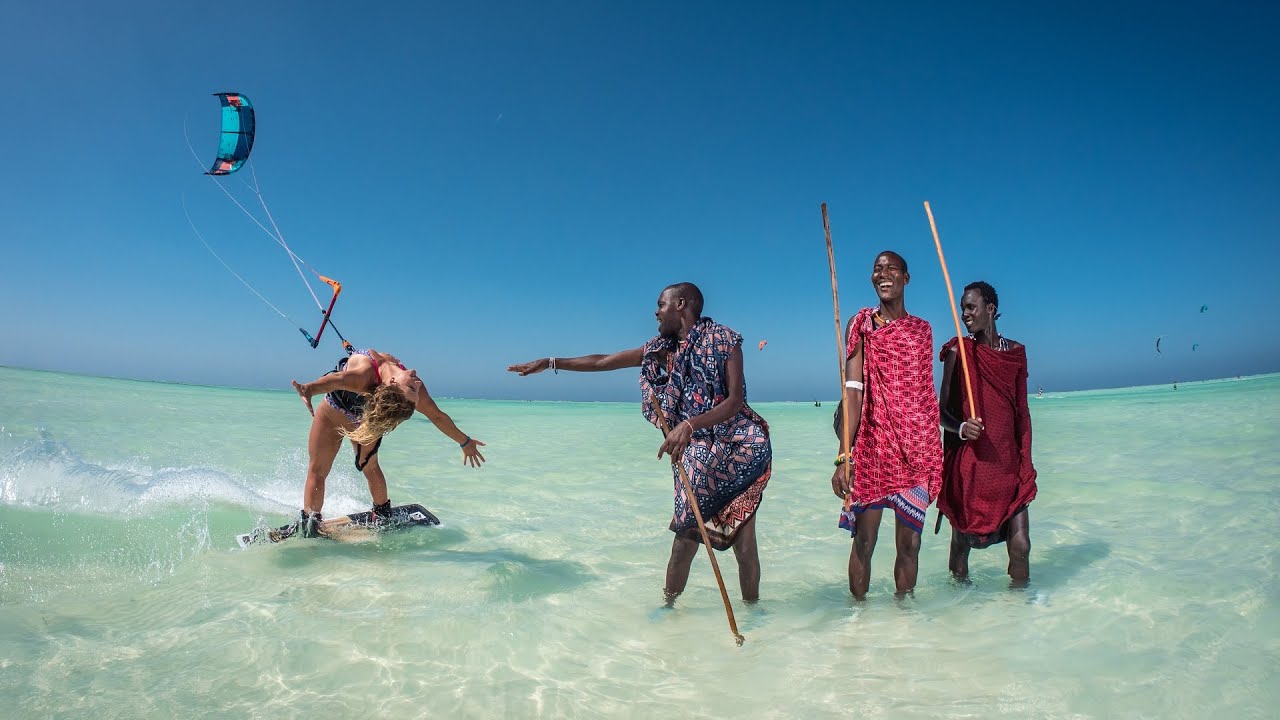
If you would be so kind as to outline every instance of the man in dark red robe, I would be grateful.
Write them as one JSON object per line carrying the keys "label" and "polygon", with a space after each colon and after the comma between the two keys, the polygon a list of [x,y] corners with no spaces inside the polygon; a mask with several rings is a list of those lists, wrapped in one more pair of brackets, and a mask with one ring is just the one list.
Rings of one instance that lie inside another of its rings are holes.
{"label": "man in dark red robe", "polygon": [[[997,333],[998,297],[993,287],[984,281],[967,285],[961,301],[962,316],[970,336],[951,340],[942,347],[940,358],[945,364],[940,399],[942,425],[945,429],[943,483],[938,501],[939,511],[950,520],[952,527],[949,567],[956,579],[967,578],[969,550],[1006,542],[1009,556],[1008,572],[1015,586],[1025,585],[1029,576],[1029,523],[1027,507],[1037,494],[1036,474],[1031,457],[1031,428],[1027,398],[1027,360],[1024,346]],[[965,344],[975,411],[971,413],[969,399],[958,351],[957,340]]]}

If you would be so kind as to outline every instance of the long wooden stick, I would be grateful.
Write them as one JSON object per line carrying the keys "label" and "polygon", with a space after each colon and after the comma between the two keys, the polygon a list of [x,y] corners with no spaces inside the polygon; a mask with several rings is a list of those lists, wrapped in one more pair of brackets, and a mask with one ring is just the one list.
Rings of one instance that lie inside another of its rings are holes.
{"label": "long wooden stick", "polygon": [[[966,351],[952,286],[935,222],[929,202],[925,200],[924,205],[932,232],[940,263],[946,284],[956,331],[957,343],[960,356],[964,381],[971,419],[977,417],[974,398],[971,383]],[[935,524],[935,535],[940,531],[942,515],[939,511]]]}
{"label": "long wooden stick", "polygon": [[935,222],[929,203],[925,200],[924,205],[929,221],[947,288],[957,336],[957,341],[970,413],[970,417],[977,418],[974,397],[972,391],[967,355],[963,341],[964,335],[962,331],[952,286]]}
{"label": "long wooden stick", "polygon": [[[829,265],[839,366],[840,388],[840,397],[843,425],[842,446],[852,452],[850,424],[851,412],[847,398],[846,377],[847,369],[846,344],[839,305],[835,261],[827,205],[822,203],[821,208]],[[845,480],[847,485],[853,463],[847,458],[844,464]]]}
{"label": "long wooden stick", "polygon": [[[736,644],[740,646],[744,643],[745,638],[738,630],[732,607],[718,564],[713,548],[710,542],[692,485],[683,467],[680,463],[680,459],[672,455],[672,465],[677,467],[679,474],[689,498],[702,540],[707,550],[725,608],[730,629],[735,639]],[[654,393],[651,397],[652,404],[660,422],[664,435],[670,432],[667,421],[657,397]]]}

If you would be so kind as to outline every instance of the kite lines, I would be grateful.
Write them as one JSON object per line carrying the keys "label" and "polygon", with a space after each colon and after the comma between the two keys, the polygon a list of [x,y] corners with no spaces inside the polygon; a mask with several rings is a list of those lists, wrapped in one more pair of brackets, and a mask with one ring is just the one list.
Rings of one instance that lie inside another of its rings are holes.
{"label": "kite lines", "polygon": [[[355,350],[332,322],[332,313],[342,289],[341,283],[318,272],[290,248],[272,215],[262,194],[250,156],[256,133],[256,113],[249,99],[242,94],[234,92],[213,93],[219,100],[221,107],[221,132],[217,155],[208,171],[203,171],[232,203],[286,252],[299,276],[322,315],[321,322],[314,335],[278,308],[225,262],[205,239],[193,222],[183,199],[183,208],[189,224],[201,243],[232,275],[276,313],[298,329],[312,348],[317,348],[327,326],[332,327],[349,355]],[[218,178],[234,175],[247,164],[252,184],[237,175],[240,184],[256,197],[269,224],[270,229],[242,203]],[[332,290],[332,294],[326,305],[316,293],[304,268]],[[197,164],[203,168],[204,164],[192,145],[184,122],[184,135],[189,149]]]}

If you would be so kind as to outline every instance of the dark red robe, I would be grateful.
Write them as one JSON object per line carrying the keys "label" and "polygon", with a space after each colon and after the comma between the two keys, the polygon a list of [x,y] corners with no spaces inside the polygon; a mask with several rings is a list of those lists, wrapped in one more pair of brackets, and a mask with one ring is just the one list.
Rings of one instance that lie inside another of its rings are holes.
{"label": "dark red robe", "polygon": [[[1004,540],[1004,524],[1018,511],[1033,500],[1037,493],[1036,474],[1031,457],[1031,427],[1027,396],[1027,359],[1023,346],[1000,351],[964,338],[977,414],[982,419],[985,429],[976,441],[960,441],[957,435],[947,432],[945,438],[942,491],[938,499],[938,507],[958,531],[973,536],[974,545],[983,546]],[[962,364],[957,356],[952,375],[947,409],[956,419],[970,418]],[[940,358],[944,361],[956,344],[954,337],[942,349]]]}

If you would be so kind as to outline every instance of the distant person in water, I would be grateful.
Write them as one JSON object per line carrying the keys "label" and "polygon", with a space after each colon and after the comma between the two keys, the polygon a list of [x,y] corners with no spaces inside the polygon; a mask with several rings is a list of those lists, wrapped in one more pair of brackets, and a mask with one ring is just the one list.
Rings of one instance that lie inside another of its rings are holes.
{"label": "distant person in water", "polygon": [[[479,449],[484,443],[467,436],[433,400],[415,371],[407,368],[393,356],[370,349],[358,351],[340,361],[334,370],[309,383],[291,382],[313,416],[308,443],[309,460],[299,528],[306,538],[319,534],[325,493],[325,482],[345,436],[351,441],[356,456],[355,467],[365,475],[372,498],[374,514],[385,518],[391,510],[386,481],[376,455],[382,438],[417,411],[426,416],[438,430],[460,445],[464,464],[478,467],[485,461]],[[325,398],[317,410],[313,405],[312,397],[323,394]]]}
{"label": "distant person in water", "polygon": [[[835,427],[839,442],[831,483],[833,492],[844,501],[839,525],[853,535],[848,566],[849,589],[855,599],[862,600],[868,590],[871,558],[876,545],[883,509],[893,508],[896,519],[894,580],[897,594],[910,593],[916,585],[921,534],[927,508],[937,494],[941,481],[942,446],[938,426],[938,402],[933,383],[933,338],[929,323],[905,310],[905,289],[910,280],[906,261],[894,251],[884,251],[875,257],[870,279],[880,305],[861,309],[849,322],[846,331],[846,396],[838,411]],[[850,438],[844,437],[843,407],[850,407]]]}
{"label": "distant person in water", "polygon": [[[661,430],[655,397],[671,429],[658,449],[658,458],[667,453],[684,469],[694,489],[710,541],[718,551],[733,547],[738,566],[742,598],[751,603],[759,598],[760,569],[755,530],[756,513],[771,473],[771,449],[768,424],[746,402],[741,334],[702,315],[703,295],[695,285],[686,282],[667,286],[656,300],[657,335],[640,347],[616,352],[568,358],[545,358],[509,366],[508,370],[524,376],[551,370],[594,372],[639,367],[643,416]],[[664,592],[669,605],[685,588],[692,561],[701,543],[695,517],[677,467],[673,463],[674,513],[669,527],[675,534],[666,574]]]}
{"label": "distant person in water", "polygon": [[1037,397],[1043,397],[1044,393],[1043,387],[1039,387],[1037,393]]}
{"label": "distant person in water", "polygon": [[[1029,505],[1037,493],[1037,474],[1032,462],[1032,431],[1027,400],[1027,359],[1024,345],[999,334],[995,321],[1000,317],[997,292],[989,283],[979,281],[966,286],[961,302],[962,317],[970,336],[946,342],[939,356],[944,363],[940,417],[945,432],[944,481],[937,505],[953,526],[948,567],[956,579],[967,579],[969,550],[1006,542],[1009,557],[1008,572],[1015,587],[1024,585],[1029,577]],[[965,381],[958,357],[958,342],[964,342],[977,415],[970,418]]]}

